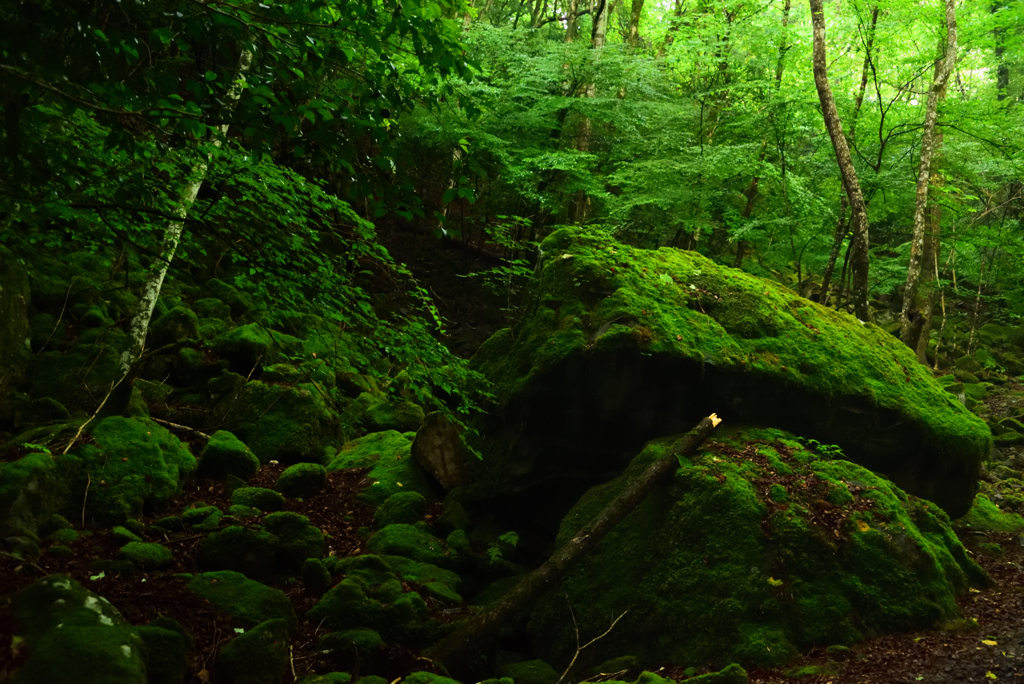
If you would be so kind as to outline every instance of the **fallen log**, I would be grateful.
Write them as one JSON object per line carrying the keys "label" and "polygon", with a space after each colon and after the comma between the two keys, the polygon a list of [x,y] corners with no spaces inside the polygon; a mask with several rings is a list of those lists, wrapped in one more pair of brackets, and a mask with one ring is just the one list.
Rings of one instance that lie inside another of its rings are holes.
{"label": "fallen log", "polygon": [[482,651],[497,635],[501,627],[512,618],[529,607],[543,593],[563,578],[567,571],[597,545],[599,541],[644,500],[656,485],[679,467],[677,457],[694,453],[721,421],[715,414],[711,414],[675,443],[668,456],[656,460],[631,482],[588,524],[579,530],[575,536],[561,547],[544,563],[525,577],[496,603],[469,619],[453,633],[430,648],[425,654],[428,659],[443,666],[452,673]]}

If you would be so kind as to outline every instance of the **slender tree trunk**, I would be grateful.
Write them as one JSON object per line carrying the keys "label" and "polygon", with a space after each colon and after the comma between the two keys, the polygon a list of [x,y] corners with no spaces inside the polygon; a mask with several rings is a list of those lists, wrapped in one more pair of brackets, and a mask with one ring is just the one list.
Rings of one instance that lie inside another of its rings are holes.
{"label": "slender tree trunk", "polygon": [[[597,4],[593,18],[593,24],[591,40],[591,49],[600,50],[605,47],[610,0],[596,0]],[[592,208],[591,198],[582,190],[578,190],[574,195],[570,203],[569,212],[569,223],[583,223],[589,218]],[[576,149],[584,152],[589,151],[593,125],[589,117],[583,116],[580,120],[576,140]],[[592,82],[585,87],[584,98],[594,98],[596,94],[596,83]]]}
{"label": "slender tree trunk", "polygon": [[[209,156],[193,165],[177,205],[173,212],[177,219],[170,222],[165,230],[160,256],[149,267],[139,304],[139,308],[129,325],[129,347],[121,354],[120,365],[123,379],[142,355],[149,326],[156,303],[159,297],[166,274],[180,242],[184,227],[184,222],[197,196],[207,173],[209,161]],[[251,66],[252,54],[248,49],[243,49],[240,55],[236,78],[226,95],[226,102],[229,110],[233,109],[242,93],[242,79]],[[212,142],[216,147],[220,147],[229,125],[225,124],[220,127],[220,136],[214,138]]]}
{"label": "slender tree trunk", "polygon": [[577,37],[579,8],[579,0],[569,0],[566,15],[566,30],[564,42],[569,43],[573,43]]}
{"label": "slender tree trunk", "polygon": [[864,321],[870,321],[870,310],[868,306],[869,238],[869,227],[866,207],[846,139],[827,77],[826,30],[822,0],[809,0],[812,15],[813,35],[813,70],[825,125],[830,137],[852,213],[851,220],[853,230],[851,264],[853,279],[852,291],[855,316]]}
{"label": "slender tree trunk", "polygon": [[[872,11],[870,24],[865,43],[865,54],[862,66],[862,74],[852,118],[849,126],[848,139],[854,142],[856,128],[863,103],[870,70],[873,60],[872,53],[880,7],[875,6]],[[820,301],[821,305],[827,305],[829,297],[829,289],[834,271],[836,261],[849,227],[846,216],[846,211],[849,205],[848,197],[844,193],[842,197],[830,256],[823,274],[820,292]]]}
{"label": "slender tree trunk", "polygon": [[[1005,37],[1006,29],[1002,27],[996,27],[993,31],[993,36],[995,44],[995,56],[997,64],[997,99],[1001,101],[1005,100],[1007,96],[1007,91],[1009,84],[1009,67],[1004,58],[1005,50]],[[991,5],[990,10],[993,14],[1007,6],[1000,0],[994,0]]]}
{"label": "slender tree trunk", "polygon": [[925,321],[930,318],[930,311],[923,310],[931,305],[931,293],[918,291],[925,256],[925,247],[928,218],[927,214],[929,181],[933,156],[942,139],[935,134],[939,100],[943,97],[957,55],[957,32],[955,10],[955,0],[946,0],[945,18],[947,31],[944,56],[937,60],[933,82],[929,90],[922,138],[910,259],[904,292],[901,316],[901,340],[912,349],[918,349],[918,342],[922,334],[926,336]]}
{"label": "slender tree trunk", "polygon": [[[787,49],[787,30],[792,0],[785,0],[782,18],[782,37],[778,51],[775,73],[774,89],[768,106],[772,106],[780,88],[784,70],[784,59]],[[758,160],[758,170],[752,178],[744,194],[748,198],[740,218],[744,221],[748,220],[752,214],[753,208],[758,192],[760,167],[766,157],[768,137],[764,137]],[[742,268],[742,263],[749,245],[747,241],[741,239],[737,244],[737,252],[734,264],[734,268]]]}
{"label": "slender tree trunk", "polygon": [[430,648],[426,654],[429,659],[445,666],[453,676],[460,677],[459,667],[488,647],[503,626],[532,605],[543,593],[554,586],[575,564],[581,560],[659,484],[679,468],[678,456],[693,454],[710,435],[721,420],[713,414],[703,420],[675,444],[669,455],[655,461],[639,476],[628,484],[593,520],[581,529],[543,564],[525,577],[499,600],[477,615],[471,618],[455,632]]}
{"label": "slender tree trunk", "polygon": [[635,50],[640,42],[639,33],[639,24],[644,3],[644,0],[632,0],[630,20],[627,35],[627,44],[630,48]]}

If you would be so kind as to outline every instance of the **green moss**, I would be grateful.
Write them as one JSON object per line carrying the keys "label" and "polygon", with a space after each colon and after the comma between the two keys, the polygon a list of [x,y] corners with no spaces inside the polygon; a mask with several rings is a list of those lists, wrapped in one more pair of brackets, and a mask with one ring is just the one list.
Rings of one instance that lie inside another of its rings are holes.
{"label": "green moss", "polygon": [[287,468],[278,479],[274,488],[288,498],[305,498],[311,496],[324,487],[326,483],[326,469],[321,465],[314,463],[298,463]]}
{"label": "green moss", "polygon": [[499,670],[499,676],[511,678],[517,684],[555,684],[559,679],[559,674],[547,663],[542,660],[530,660],[502,666]]}
{"label": "green moss", "polygon": [[185,340],[199,338],[199,323],[197,315],[187,307],[180,306],[173,308],[155,320],[150,327],[148,335],[152,346],[158,347]]}
{"label": "green moss", "polygon": [[322,561],[316,558],[307,558],[303,563],[301,568],[300,575],[302,583],[308,593],[313,596],[321,596],[330,589],[332,580],[331,575]]}
{"label": "green moss", "polygon": [[[692,684],[747,684],[748,680],[746,671],[739,664],[733,663],[718,672],[701,675],[687,679],[686,681]],[[643,675],[637,680],[637,684],[642,684]],[[652,673],[643,673],[646,674],[654,674]]]}
{"label": "green moss", "polygon": [[422,520],[427,508],[427,499],[417,491],[404,491],[395,493],[382,503],[374,515],[375,524],[381,527],[397,523],[412,524]]}
{"label": "green moss", "polygon": [[126,335],[117,328],[97,329],[91,342],[84,333],[71,348],[65,351],[44,351],[33,356],[29,364],[29,378],[32,396],[49,397],[74,410],[97,406],[110,389],[112,384],[121,378],[120,356],[128,344]]}
{"label": "green moss", "polygon": [[279,590],[249,579],[240,573],[231,571],[204,572],[196,576],[187,584],[190,590],[213,604],[236,619],[247,627],[252,627],[267,620],[276,619],[284,621],[293,629],[298,623],[291,603],[285,594]]}
{"label": "green moss", "polygon": [[132,563],[142,569],[148,571],[167,568],[173,563],[173,555],[171,551],[162,545],[154,543],[130,542],[120,549],[119,557]]}
{"label": "green moss", "polygon": [[278,541],[272,534],[261,530],[254,530],[238,526],[231,526],[208,536],[200,542],[197,562],[200,569],[206,571],[232,570],[240,572],[253,579],[261,579],[266,577],[272,572],[274,565],[274,556]]}
{"label": "green moss", "polygon": [[17,673],[17,682],[57,684],[78,684],[86,672],[93,680],[132,684],[147,684],[142,642],[110,602],[86,590],[78,583],[64,576],[54,575],[43,579],[14,595],[11,605],[18,628],[17,634],[26,640],[30,657]]}
{"label": "green moss", "polygon": [[234,684],[278,684],[283,680],[289,664],[289,644],[288,625],[285,620],[267,620],[234,639],[221,649],[217,657],[217,666]]}
{"label": "green moss", "polygon": [[373,553],[405,557],[418,562],[443,567],[452,567],[454,560],[443,541],[408,524],[393,524],[385,527],[371,537],[366,548]]}
{"label": "green moss", "polygon": [[[846,314],[819,306],[778,284],[720,266],[692,252],[673,249],[645,250],[625,246],[597,233],[565,228],[552,234],[542,247],[549,257],[538,274],[524,322],[515,334],[499,332],[479,349],[472,363],[494,381],[498,405],[539,423],[537,430],[558,418],[563,402],[581,414],[580,395],[589,393],[597,407],[618,407],[624,420],[603,418],[620,433],[644,404],[638,442],[679,430],[681,411],[695,420],[719,405],[738,404],[744,420],[802,431],[825,444],[838,444],[850,458],[884,471],[889,467],[896,480],[959,516],[968,508],[979,466],[991,446],[986,426],[947,393],[899,340]],[[502,462],[536,453],[539,441],[520,440],[512,457],[507,440],[484,443],[485,461]],[[925,453],[927,466],[907,475],[903,469],[910,451]],[[538,458],[565,459],[573,440],[562,439]],[[665,413],[659,431],[643,433],[641,427],[654,423],[659,410]],[[519,415],[501,415],[521,437]],[[900,425],[880,438],[875,424]],[[573,401],[569,401],[560,386],[572,387]],[[684,401],[679,394],[704,398],[700,402]],[[594,383],[581,389],[580,380]]]}
{"label": "green moss", "polygon": [[958,520],[958,524],[973,530],[1016,533],[1024,530],[1024,517],[1015,513],[1004,512],[992,502],[986,494],[979,493],[967,515]]}
{"label": "green moss", "polygon": [[220,523],[222,518],[222,513],[217,507],[204,505],[187,509],[182,512],[182,520],[185,525],[193,528],[198,531],[215,530]]}
{"label": "green moss", "polygon": [[104,419],[91,431],[95,444],[87,444],[79,448],[78,452],[85,469],[92,479],[87,501],[86,518],[102,524],[120,524],[146,511],[156,511],[166,506],[174,496],[180,493],[183,481],[196,470],[196,461],[185,445],[163,427],[148,419],[113,416]]}
{"label": "green moss", "polygon": [[293,386],[273,385],[258,381],[243,384],[238,392],[227,393],[216,407],[217,415],[230,416],[235,433],[249,446],[263,464],[273,459],[285,462],[307,461],[314,462],[321,458],[325,446],[338,444],[340,418],[322,389],[310,383],[301,383]]}
{"label": "green moss", "polygon": [[211,345],[219,355],[229,361],[231,369],[235,372],[248,375],[258,365],[268,366],[296,352],[301,349],[301,341],[291,336],[269,330],[261,325],[253,323],[233,329],[215,340]]}
{"label": "green moss", "polygon": [[187,674],[187,641],[183,635],[177,631],[154,626],[144,626],[134,628],[145,646],[144,658],[148,680],[146,684],[182,684]]}
{"label": "green moss", "polygon": [[404,684],[461,684],[455,680],[431,673],[427,672],[417,672],[408,676],[403,680]]}
{"label": "green moss", "polygon": [[72,501],[80,501],[85,485],[77,486],[81,465],[79,459],[74,456],[53,457],[42,453],[26,455],[16,461],[0,463],[0,533],[5,537],[26,533],[33,533],[56,514],[68,511]]}
{"label": "green moss", "polygon": [[318,528],[314,527],[306,517],[292,512],[276,512],[265,517],[263,522],[265,530],[276,537],[275,562],[279,568],[288,572],[297,573],[307,558],[319,558],[324,554],[325,542],[323,534]]}
{"label": "green moss", "polygon": [[[629,611],[602,643],[603,652],[636,654],[643,666],[662,662],[773,665],[810,646],[854,643],[866,632],[925,628],[957,614],[955,594],[985,580],[983,571],[972,562],[950,528],[948,518],[936,505],[905,495],[885,479],[847,461],[800,458],[801,452],[783,453],[798,443],[773,442],[793,474],[781,477],[751,441],[774,433],[756,431],[719,437],[688,466],[678,470],[671,486],[655,491],[603,540],[599,549],[568,574],[560,591],[540,599],[528,627],[538,654],[553,662],[567,661],[575,647],[575,630],[567,609],[570,603],[581,633],[602,633],[610,619]],[[558,540],[563,544],[624,486],[625,481],[665,451],[666,445],[654,443],[632,462],[623,477],[589,491],[563,521]],[[829,502],[828,495],[841,487],[852,499],[840,505]],[[782,504],[772,492],[772,484],[784,489],[788,501]]]}
{"label": "green moss", "polygon": [[284,497],[279,493],[270,489],[255,487],[243,487],[235,490],[231,495],[231,504],[253,507],[267,512],[280,511],[284,506]]}
{"label": "green moss", "polygon": [[326,468],[330,471],[352,468],[371,468],[368,477],[373,483],[359,495],[362,500],[379,505],[396,493],[404,491],[415,491],[428,497],[432,496],[432,486],[423,470],[412,458],[410,441],[400,433],[394,430],[371,434],[344,444]]}
{"label": "green moss", "polygon": [[216,479],[225,479],[229,474],[246,480],[257,472],[261,466],[259,460],[247,446],[230,432],[220,430],[213,434],[202,452],[198,467],[198,476]]}
{"label": "green moss", "polygon": [[317,675],[306,675],[301,677],[297,680],[297,684],[350,684],[352,678],[351,674],[334,672],[335,673],[329,673]]}
{"label": "green moss", "polygon": [[366,411],[366,419],[372,429],[376,431],[396,430],[400,432],[416,431],[424,421],[425,414],[421,406],[409,401],[397,401],[389,400],[376,403]]}

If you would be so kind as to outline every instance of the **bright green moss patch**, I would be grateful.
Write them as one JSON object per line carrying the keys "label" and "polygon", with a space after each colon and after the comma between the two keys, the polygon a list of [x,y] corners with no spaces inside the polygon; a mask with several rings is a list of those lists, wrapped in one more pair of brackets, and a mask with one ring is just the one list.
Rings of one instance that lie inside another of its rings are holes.
{"label": "bright green moss patch", "polygon": [[225,676],[227,681],[240,682],[247,684],[279,684],[283,679],[289,663],[289,641],[288,626],[285,620],[268,620],[230,641],[218,654],[216,666]]}
{"label": "bright green moss patch", "polygon": [[399,492],[412,490],[431,498],[433,488],[422,469],[414,460],[411,454],[411,442],[403,434],[393,430],[373,433],[344,444],[328,465],[327,471],[351,468],[369,468],[368,477],[372,484],[359,495],[362,500],[379,506],[391,496]]}
{"label": "bright green moss patch", "polygon": [[85,444],[77,450],[85,470],[90,474],[92,484],[87,501],[86,518],[101,524],[119,524],[146,511],[160,510],[180,491],[184,480],[196,470],[196,460],[185,445],[163,427],[147,419],[113,416],[103,420],[92,430],[93,444]]}
{"label": "bright green moss patch", "polygon": [[296,626],[296,617],[290,602],[283,592],[247,578],[241,573],[230,571],[205,572],[197,575],[189,582],[188,587],[191,591],[209,601],[238,620],[246,627],[252,627],[266,620],[275,619],[282,619],[291,627]]}
{"label": "bright green moss patch", "polygon": [[167,568],[173,563],[173,553],[161,544],[138,542],[133,541],[120,548],[119,558],[129,561],[141,569],[148,571]]}
{"label": "bright green moss patch", "polygon": [[1016,513],[1008,512],[1002,510],[994,504],[986,494],[979,493],[976,497],[970,511],[957,522],[961,525],[972,530],[1015,533],[1024,530],[1024,517]]}
{"label": "bright green moss patch", "polygon": [[[659,663],[776,665],[807,647],[857,643],[865,633],[925,628],[958,615],[954,595],[987,580],[951,531],[947,515],[934,504],[908,496],[877,475],[849,461],[826,461],[777,439],[783,433],[763,430],[717,435],[689,465],[678,470],[671,485],[655,491],[604,539],[598,551],[572,570],[560,589],[538,602],[529,627],[538,655],[552,662],[568,661],[576,647],[571,606],[581,633],[603,633],[610,618],[629,611],[602,642],[603,655],[634,654],[645,667]],[[589,491],[563,522],[558,539],[563,542],[588,521],[623,487],[625,480],[664,452],[664,443],[651,445],[628,467],[626,475]],[[782,473],[765,454],[766,441],[788,470]],[[835,491],[845,492],[839,506],[829,499]]]}

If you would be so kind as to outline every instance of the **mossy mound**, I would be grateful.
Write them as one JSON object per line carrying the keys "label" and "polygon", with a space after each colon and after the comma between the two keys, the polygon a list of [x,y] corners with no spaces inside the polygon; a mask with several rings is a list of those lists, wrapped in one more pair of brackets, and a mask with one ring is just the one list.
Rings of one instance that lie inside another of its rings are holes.
{"label": "mossy mound", "polygon": [[229,431],[218,431],[213,434],[202,452],[197,473],[201,477],[222,479],[231,474],[245,481],[260,469],[260,461],[245,444]]}
{"label": "mossy mound", "polygon": [[[738,663],[762,666],[781,664],[802,648],[854,643],[871,634],[925,628],[958,615],[954,596],[988,580],[951,531],[948,518],[935,504],[907,495],[883,478],[849,461],[821,459],[778,430],[719,435],[690,462],[684,459],[671,484],[654,492],[603,540],[598,550],[570,572],[559,590],[539,600],[528,627],[538,655],[552,662],[567,662],[577,645],[570,605],[580,634],[601,634],[614,618],[628,612],[602,641],[603,656],[635,655],[644,667],[667,661],[687,665]],[[623,488],[626,479],[666,452],[670,441],[651,443],[618,479],[589,491],[563,522],[558,538],[565,542]],[[784,490],[786,497],[769,496],[775,485]]]}
{"label": "mossy mound", "polygon": [[411,441],[401,433],[391,430],[383,432],[373,433],[344,444],[327,467],[328,471],[355,468],[369,468],[368,478],[373,483],[359,495],[360,499],[379,506],[391,496],[401,491],[416,491],[432,499],[433,489],[426,474],[411,456]]}
{"label": "mossy mound", "polygon": [[54,457],[49,454],[33,453],[11,462],[0,463],[0,536],[7,537],[25,533],[33,534],[57,514],[65,511],[74,499],[81,500],[81,491],[74,484],[81,470],[81,462],[75,456],[64,456]]}
{"label": "mossy mound", "polygon": [[220,650],[217,657],[216,668],[224,680],[236,684],[278,684],[283,680],[289,664],[289,643],[288,624],[283,620],[268,620],[232,640]]}
{"label": "mossy mound", "polygon": [[146,511],[151,513],[160,509],[180,492],[184,479],[196,471],[197,463],[187,447],[166,429],[149,419],[112,416],[101,421],[91,432],[95,443],[83,445],[77,452],[90,479],[90,485],[85,517],[102,525],[117,525]]}
{"label": "mossy mound", "polygon": [[306,498],[323,488],[326,483],[326,470],[323,466],[313,463],[298,463],[286,469],[280,476],[275,485],[275,489],[287,497],[294,498]]}
{"label": "mossy mound", "polygon": [[850,459],[889,476],[903,489],[936,502],[954,517],[966,513],[974,494],[981,460],[989,451],[991,436],[983,423],[940,387],[906,347],[879,328],[806,300],[780,285],[714,263],[693,253],[667,248],[654,251],[631,248],[600,235],[563,228],[550,236],[541,247],[546,256],[520,329],[499,331],[480,348],[473,363],[494,381],[499,408],[483,431],[492,438],[482,445],[487,470],[473,493],[479,498],[530,496],[532,501],[566,500],[621,469],[648,439],[685,430],[713,411],[731,423],[777,426],[842,448]]}
{"label": "mossy mound", "polygon": [[241,573],[230,571],[205,572],[195,576],[188,584],[189,589],[238,620],[246,627],[252,627],[267,620],[276,619],[284,620],[291,629],[298,623],[291,603],[283,592],[247,578]]}
{"label": "mossy mound", "polygon": [[79,684],[87,673],[88,681],[116,682],[120,684],[147,684],[143,642],[117,611],[107,600],[88,591],[75,581],[59,574],[40,580],[14,596],[11,605],[17,624],[15,634],[24,639],[29,655],[27,662],[18,670],[15,680],[21,684]]}
{"label": "mossy mound", "polygon": [[129,561],[143,570],[148,571],[166,568],[173,564],[173,552],[161,544],[133,541],[124,545],[119,552],[120,559]]}

